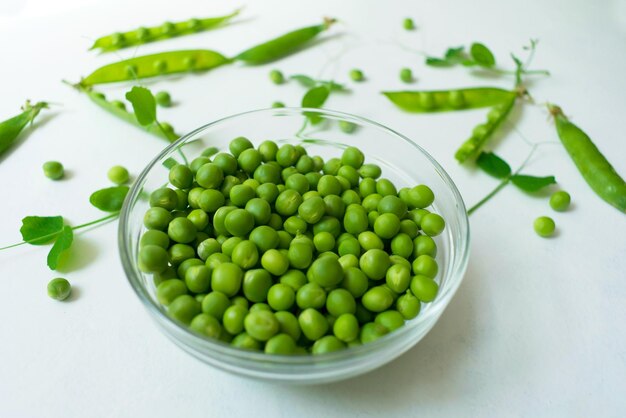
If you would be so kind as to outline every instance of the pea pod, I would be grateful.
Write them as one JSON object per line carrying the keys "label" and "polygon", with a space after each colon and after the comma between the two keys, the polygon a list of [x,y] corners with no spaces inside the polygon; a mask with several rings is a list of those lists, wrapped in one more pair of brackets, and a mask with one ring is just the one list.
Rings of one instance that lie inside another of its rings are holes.
{"label": "pea pod", "polygon": [[206,71],[227,63],[232,62],[217,51],[206,50],[180,50],[147,55],[124,60],[103,66],[97,69],[80,82],[83,87],[100,84],[147,78],[190,71]]}
{"label": "pea pod", "polygon": [[97,39],[89,50],[99,49],[102,52],[108,52],[139,45],[209,30],[221,27],[240,13],[240,8],[232,13],[224,16],[199,19],[194,18],[184,21],[174,23],[170,22],[166,22],[159,26],[147,27],[141,27],[130,31],[114,33]]}
{"label": "pea pod", "polygon": [[271,40],[248,49],[238,54],[234,59],[249,65],[258,65],[267,63],[281,58],[297,51],[322,32],[329,28],[336,20],[327,18],[322,24],[306,27],[293,31]]}
{"label": "pea pod", "polygon": [[0,156],[10,147],[14,144],[21,132],[29,122],[32,122],[41,110],[48,107],[47,103],[43,102],[39,102],[33,105],[28,102],[26,102],[22,113],[7,120],[0,123]]}
{"label": "pea pod", "polygon": [[559,106],[548,105],[549,110],[554,117],[558,135],[566,150],[587,183],[598,196],[622,212],[626,212],[626,181],[619,175],[585,132],[568,120]]}
{"label": "pea pod", "polygon": [[515,92],[497,88],[482,87],[478,88],[470,88],[454,90],[426,91],[408,91],[382,92],[387,98],[400,108],[408,112],[421,113],[443,112],[461,110],[481,108],[495,106],[510,100],[516,96]]}
{"label": "pea pod", "polygon": [[461,164],[470,159],[478,157],[484,146],[498,128],[507,117],[513,108],[517,97],[513,96],[503,103],[494,107],[488,114],[486,123],[479,125],[475,127],[471,137],[464,142],[455,153],[455,157]]}
{"label": "pea pod", "polygon": [[92,89],[84,87],[80,85],[74,85],[79,91],[86,94],[90,100],[105,110],[123,120],[139,128],[170,142],[177,140],[180,136],[174,132],[170,125],[162,122],[159,128],[158,124],[153,124],[145,126],[141,125],[133,113],[127,111],[120,101],[108,101],[103,94]]}

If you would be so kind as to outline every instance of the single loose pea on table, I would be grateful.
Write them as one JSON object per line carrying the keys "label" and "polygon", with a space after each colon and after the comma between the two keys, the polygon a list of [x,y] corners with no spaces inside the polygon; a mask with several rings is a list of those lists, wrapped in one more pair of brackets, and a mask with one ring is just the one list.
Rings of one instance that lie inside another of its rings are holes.
{"label": "single loose pea on table", "polygon": [[[378,165],[367,162],[363,151],[349,145],[339,156],[326,160],[309,154],[304,146],[265,140],[257,146],[244,136],[232,140],[226,153],[216,149],[193,160],[190,165],[178,164],[169,169],[169,185],[152,191],[143,221],[146,229],[139,242],[138,265],[143,272],[154,274],[157,301],[166,307],[169,316],[204,338],[217,339],[239,349],[261,351],[269,355],[323,354],[371,342],[401,328],[405,322],[419,316],[421,305],[435,300],[438,292],[437,236],[445,230],[444,218],[430,210],[436,195],[427,185],[399,188],[388,179],[380,178],[382,171]],[[59,279],[48,287],[51,297],[62,299],[71,288]],[[114,167],[118,173],[110,174],[111,180],[118,183],[127,181],[120,169]]]}
{"label": "single loose pea on table", "polygon": [[63,165],[59,162],[55,161],[48,161],[43,164],[43,171],[45,176],[53,180],[58,180],[64,177],[64,169]]}

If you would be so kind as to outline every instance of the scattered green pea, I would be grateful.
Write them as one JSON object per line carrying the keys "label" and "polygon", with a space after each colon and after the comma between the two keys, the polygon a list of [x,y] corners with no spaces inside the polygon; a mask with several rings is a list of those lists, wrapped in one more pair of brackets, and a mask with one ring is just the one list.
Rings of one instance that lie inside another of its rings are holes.
{"label": "scattered green pea", "polygon": [[415,25],[413,19],[408,17],[403,20],[403,28],[406,30],[410,31],[415,29]]}
{"label": "scattered green pea", "polygon": [[552,236],[555,230],[555,223],[553,219],[546,216],[542,216],[535,219],[534,224],[534,229],[537,234],[542,237],[548,237]]}
{"label": "scattered green pea", "polygon": [[67,279],[63,278],[55,278],[50,281],[47,286],[47,290],[48,296],[52,298],[57,300],[62,301],[66,299],[70,296],[72,289],[71,285]]}
{"label": "scattered green pea", "polygon": [[270,71],[269,76],[270,80],[275,84],[279,85],[284,83],[285,80],[283,75],[281,71],[275,69]]}
{"label": "scattered green pea", "polygon": [[354,81],[357,82],[365,81],[364,80],[364,75],[362,71],[358,69],[352,69],[349,73],[350,78]]}
{"label": "scattered green pea", "polygon": [[549,203],[552,209],[559,212],[566,211],[569,207],[571,199],[570,194],[565,191],[558,191],[553,193],[550,199]]}
{"label": "scattered green pea", "polygon": [[117,165],[110,168],[107,174],[110,181],[118,185],[126,184],[129,180],[129,173],[126,168],[122,166]]}
{"label": "scattered green pea", "polygon": [[400,72],[400,79],[405,83],[412,83],[413,81],[413,74],[411,69],[409,68],[402,68]]}
{"label": "scattered green pea", "polygon": [[172,104],[171,96],[168,92],[164,91],[160,91],[156,93],[155,93],[154,97],[157,104],[162,107],[170,107]]}
{"label": "scattered green pea", "polygon": [[64,177],[64,169],[63,165],[59,162],[55,161],[48,161],[43,164],[43,169],[44,175],[50,179],[54,180],[58,180]]}

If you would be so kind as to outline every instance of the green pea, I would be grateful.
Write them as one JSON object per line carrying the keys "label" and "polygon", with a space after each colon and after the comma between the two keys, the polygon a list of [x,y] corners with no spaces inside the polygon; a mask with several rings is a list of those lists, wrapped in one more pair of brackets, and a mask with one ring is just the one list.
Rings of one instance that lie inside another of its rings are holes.
{"label": "green pea", "polygon": [[166,188],[160,188],[151,193],[150,198],[150,207],[160,207],[169,211],[176,209],[178,202],[178,195],[172,189]]}
{"label": "green pea", "polygon": [[372,249],[384,249],[384,245],[382,241],[374,232],[370,231],[363,231],[358,236],[358,241],[361,247],[366,251]]}
{"label": "green pea", "polygon": [[192,160],[189,166],[190,169],[194,175],[196,174],[200,167],[204,166],[203,165],[211,162],[210,158],[202,156],[201,156]]}
{"label": "green pea", "polygon": [[219,191],[214,189],[206,189],[201,192],[198,198],[198,202],[199,208],[206,212],[210,213],[214,213],[225,204],[225,198],[223,194]]}
{"label": "green pea", "polygon": [[270,80],[275,84],[280,85],[278,84],[283,84],[285,80],[283,74],[278,70],[275,69],[270,71],[269,76]]}
{"label": "green pea", "polygon": [[375,312],[382,312],[388,309],[392,305],[394,301],[393,296],[390,291],[386,288],[382,286],[377,286],[369,289],[363,296],[361,301],[364,307],[370,311]]}
{"label": "green pea", "polygon": [[551,195],[549,203],[552,209],[556,211],[561,212],[567,210],[570,204],[571,198],[569,194],[565,191],[557,191]]}
{"label": "green pea", "polygon": [[409,18],[405,18],[403,21],[403,28],[406,30],[410,31],[415,29],[415,25],[413,19]]}
{"label": "green pea", "polygon": [[241,349],[255,351],[259,351],[261,347],[260,343],[255,339],[251,336],[245,332],[243,332],[234,337],[231,343],[232,346]]}
{"label": "green pea", "polygon": [[199,168],[196,174],[196,182],[201,186],[208,189],[217,189],[221,185],[224,178],[224,173],[220,167],[213,163],[207,163]]}
{"label": "green pea", "polygon": [[251,241],[244,240],[239,243],[235,247],[231,256],[233,262],[239,266],[243,269],[249,269],[253,267],[258,263],[259,257],[258,251],[255,244]]}
{"label": "green pea", "polygon": [[117,165],[110,168],[107,174],[110,181],[116,184],[121,185],[127,183],[129,179],[129,174],[127,169],[122,166]]}
{"label": "green pea", "polygon": [[402,68],[400,72],[400,80],[406,83],[410,83],[413,82],[413,74],[411,69],[409,68]]}
{"label": "green pea", "polygon": [[318,185],[318,191],[323,198],[330,195],[338,195],[342,192],[342,188],[340,183],[338,179],[333,175],[326,174],[322,176],[319,180]]}
{"label": "green pea", "polygon": [[264,350],[266,354],[287,355],[294,354],[296,350],[296,344],[294,340],[291,336],[287,334],[282,333],[272,337],[267,341],[265,345]]}
{"label": "green pea", "polygon": [[380,324],[372,322],[368,322],[361,328],[360,335],[360,339],[363,344],[369,343],[374,341],[380,338],[389,333],[389,330],[384,326]]}
{"label": "green pea", "polygon": [[279,322],[271,311],[261,310],[252,311],[245,317],[244,324],[245,331],[254,338],[259,341],[266,341],[279,332],[280,326]]}
{"label": "green pea", "polygon": [[397,191],[395,186],[394,185],[390,180],[382,178],[384,179],[378,179],[376,186],[377,193],[382,196],[395,195],[397,195]]}
{"label": "green pea", "polygon": [[216,318],[221,321],[223,318],[225,312],[231,304],[228,296],[220,291],[216,291],[214,290],[206,295],[203,299],[201,303],[201,308],[203,312],[212,316]]}
{"label": "green pea", "polygon": [[420,222],[420,226],[423,232],[429,236],[436,236],[440,234],[445,228],[445,222],[443,218],[439,215],[434,213],[428,213],[423,216]]}
{"label": "green pea", "polygon": [[268,303],[273,310],[280,311],[286,311],[290,309],[295,302],[296,296],[295,291],[289,286],[285,284],[278,283],[275,284],[269,289],[267,297]]}
{"label": "green pea", "polygon": [[275,161],[278,148],[277,144],[275,142],[268,140],[261,142],[258,148],[259,152],[261,154],[263,162]]}
{"label": "green pea", "polygon": [[179,189],[174,190],[174,191],[177,196],[177,204],[175,208],[175,210],[178,212],[174,213],[174,217],[183,217],[185,216],[185,212],[188,208],[188,196],[187,192],[184,191]]}
{"label": "green pea", "polygon": [[298,321],[303,334],[307,338],[312,341],[316,341],[327,333],[329,326],[327,319],[318,311],[312,308],[307,308],[302,311],[298,317]]}
{"label": "green pea", "polygon": [[537,234],[542,237],[548,237],[552,236],[555,230],[555,224],[554,220],[546,216],[542,216],[535,219],[534,224],[534,229]]}
{"label": "green pea", "polygon": [[390,332],[396,330],[404,325],[405,319],[401,313],[395,310],[387,310],[389,311],[382,312],[377,315],[374,322],[381,325],[388,329]]}
{"label": "green pea", "polygon": [[261,263],[264,269],[274,275],[279,276],[283,274],[288,270],[289,266],[289,259],[282,253],[278,250],[274,249],[268,249],[263,255],[261,259]]}
{"label": "green pea", "polygon": [[413,220],[409,219],[403,219],[400,223],[400,232],[409,236],[412,240],[416,238],[417,237],[419,233],[419,229]]}
{"label": "green pea", "polygon": [[47,293],[50,298],[55,299],[61,301],[66,300],[70,295],[72,291],[71,285],[67,279],[63,278],[53,278],[47,285]]}
{"label": "green pea", "polygon": [[173,244],[168,250],[168,256],[171,264],[175,266],[181,263],[185,260],[195,257],[195,251],[193,247],[189,245],[183,244]]}
{"label": "green pea", "polygon": [[138,257],[140,266],[143,271],[152,273],[164,271],[168,265],[168,253],[164,248],[156,245],[146,245],[140,248]]}
{"label": "green pea", "polygon": [[400,227],[400,222],[399,217],[392,213],[384,213],[377,217],[374,223],[374,230],[377,235],[384,239],[390,239],[394,237],[399,231]]}
{"label": "green pea", "polygon": [[289,232],[285,231],[279,231],[277,232],[279,239],[279,243],[277,248],[280,249],[289,249],[290,246],[293,239],[293,237]]}
{"label": "green pea", "polygon": [[213,271],[212,275],[211,286],[214,291],[219,291],[230,297],[235,295],[240,289],[243,277],[243,272],[239,266],[232,263],[226,262],[218,265]]}
{"label": "green pea", "polygon": [[203,260],[207,261],[206,260],[209,256],[213,254],[221,251],[221,245],[215,238],[209,238],[204,240],[198,245],[197,249],[198,257]]}
{"label": "green pea", "polygon": [[413,241],[409,235],[401,232],[396,235],[391,241],[391,250],[392,254],[399,255],[404,258],[409,258],[413,253]]}
{"label": "green pea", "polygon": [[281,215],[286,216],[290,216],[296,213],[300,205],[303,201],[302,196],[298,192],[294,190],[288,189],[279,194],[276,200],[275,205],[276,212]]}
{"label": "green pea", "polygon": [[210,255],[205,262],[206,266],[213,270],[218,266],[223,263],[227,263],[231,262],[231,261],[230,257],[222,253],[217,253]]}
{"label": "green pea", "polygon": [[247,138],[243,137],[237,137],[231,141],[229,145],[229,149],[232,155],[236,158],[246,149],[253,148],[253,144]]}
{"label": "green pea", "polygon": [[164,248],[162,249],[167,249],[169,246],[169,236],[165,233],[161,231],[157,230],[147,230],[142,236],[140,240],[140,245],[139,243],[140,248],[149,245],[154,245]]}
{"label": "green pea", "polygon": [[311,265],[307,273],[307,275],[311,281],[316,283],[323,287],[330,287],[338,285],[343,279],[344,275],[342,267],[336,259],[329,257],[323,257],[315,260]]}
{"label": "green pea", "polygon": [[450,106],[457,109],[462,108],[466,106],[466,102],[464,92],[459,90],[453,90],[448,93],[448,102]]}
{"label": "green pea", "polygon": [[344,342],[349,342],[353,341],[357,339],[359,334],[359,326],[357,318],[353,314],[349,313],[345,313],[339,316],[338,316],[333,325],[333,334],[340,340]]}
{"label": "green pea", "polygon": [[365,179],[368,178],[375,179],[379,178],[382,172],[381,168],[377,165],[373,164],[363,164],[358,170],[360,176]]}
{"label": "green pea", "polygon": [[158,105],[162,107],[169,107],[173,104],[172,103],[171,97],[169,93],[165,91],[160,91],[156,93],[154,97],[157,104]]}
{"label": "green pea", "polygon": [[346,349],[346,344],[336,337],[332,335],[328,335],[321,338],[314,343],[312,347],[312,355],[318,355]]}
{"label": "green pea", "polygon": [[184,276],[187,287],[191,292],[198,293],[203,293],[208,291],[210,287],[211,281],[211,270],[204,265],[197,265],[188,268]]}
{"label": "green pea", "polygon": [[399,294],[405,292],[408,288],[410,284],[411,278],[411,273],[410,268],[405,265],[399,264],[394,264],[387,270],[386,275],[386,283],[389,288],[393,291]]}
{"label": "green pea", "polygon": [[298,307],[302,309],[313,308],[317,309],[321,308],[325,305],[326,299],[326,293],[324,289],[318,284],[314,282],[306,284],[302,286],[297,290],[296,295],[296,303]]}
{"label": "green pea", "polygon": [[362,304],[363,303],[358,303],[356,309],[355,316],[357,319],[360,325],[361,325],[365,324],[374,320],[375,314],[365,308]]}
{"label": "green pea", "polygon": [[196,237],[197,231],[196,227],[192,221],[185,217],[179,217],[173,219],[170,223],[168,227],[168,234],[171,239],[176,242],[184,244],[192,242]]}
{"label": "green pea", "polygon": [[360,206],[352,206],[347,209],[343,220],[343,224],[346,231],[352,234],[357,235],[367,229],[369,225],[368,221],[367,214],[364,208]]}
{"label": "green pea", "polygon": [[411,189],[408,195],[409,205],[413,208],[425,208],[431,205],[434,201],[434,194],[428,186],[424,185],[418,185]]}
{"label": "green pea", "polygon": [[[208,216],[206,212],[200,209],[196,209],[191,211],[187,217],[195,227],[199,231],[203,230],[209,225],[209,220]],[[196,233],[197,238],[198,233]]]}
{"label": "green pea", "polygon": [[307,279],[305,275],[302,271],[293,269],[288,271],[280,277],[279,282],[288,285],[295,291],[297,291],[303,286],[307,283]]}
{"label": "green pea", "polygon": [[422,302],[430,302],[435,299],[438,292],[438,284],[430,277],[422,275],[415,275],[411,281],[410,288],[412,293]]}
{"label": "green pea", "polygon": [[256,169],[261,165],[262,161],[262,157],[259,151],[253,148],[243,150],[237,159],[239,166],[243,171],[250,174],[255,172]]}
{"label": "green pea", "polygon": [[288,253],[288,257],[291,267],[298,269],[306,269],[311,264],[313,256],[313,249],[310,245],[303,243],[293,243],[293,241],[289,247]]}
{"label": "green pea", "polygon": [[283,108],[287,106],[282,102],[278,101],[276,101],[271,104],[272,109],[273,108]]}
{"label": "green pea", "polygon": [[185,324],[189,325],[193,318],[197,315],[201,313],[200,305],[194,297],[185,294],[179,296],[170,303],[168,307],[168,315],[177,320]]}
{"label": "green pea", "polygon": [[352,69],[351,71],[350,69],[349,75],[352,80],[358,82],[364,81],[364,76],[362,71],[358,69]]}
{"label": "green pea", "polygon": [[421,306],[420,301],[414,296],[409,292],[397,298],[396,305],[396,310],[407,320],[413,319],[419,314]]}
{"label": "green pea", "polygon": [[323,173],[326,175],[331,175],[333,176],[337,174],[338,170],[342,164],[340,158],[331,158],[324,163],[323,168]]}
{"label": "green pea", "polygon": [[406,203],[402,201],[399,197],[392,195],[388,195],[381,198],[377,206],[377,211],[382,214],[389,213],[395,214],[398,218],[402,218],[407,212],[407,207]]}
{"label": "green pea", "polygon": [[266,301],[267,299],[268,292],[273,283],[271,276],[265,269],[255,269],[253,270],[249,270],[245,273],[243,281],[243,292],[246,298],[251,301],[257,303]]}
{"label": "green pea", "polygon": [[418,275],[424,275],[433,278],[437,276],[438,270],[438,265],[434,258],[428,255],[421,255],[413,260],[412,266],[414,274]]}
{"label": "green pea", "polygon": [[255,220],[252,214],[244,209],[234,209],[227,214],[224,220],[224,225],[227,231],[231,234],[235,236],[243,237],[247,235],[254,227]]}
{"label": "green pea", "polygon": [[246,211],[252,214],[254,221],[255,225],[263,225],[268,223],[271,216],[271,207],[269,203],[265,200],[260,198],[253,198],[248,200],[245,206]]}
{"label": "green pea", "polygon": [[300,156],[296,164],[296,169],[297,169],[299,173],[305,174],[314,171],[314,164],[313,160],[310,156],[306,155],[301,155],[303,156]]}
{"label": "green pea", "polygon": [[372,249],[367,251],[360,257],[359,264],[362,271],[369,278],[375,280],[379,280],[385,277],[386,272],[390,265],[389,255],[385,251],[378,249]]}
{"label": "green pea", "polygon": [[161,230],[165,230],[173,218],[170,212],[164,208],[158,207],[152,207],[146,211],[143,220],[145,228]]}
{"label": "green pea", "polygon": [[326,211],[326,206],[324,201],[320,196],[316,196],[308,199],[299,205],[297,210],[300,217],[305,221],[310,224],[314,224],[318,222],[324,215]]}
{"label": "green pea", "polygon": [[218,153],[213,159],[212,163],[221,169],[224,175],[233,175],[237,172],[238,164],[237,160],[234,156],[227,153]]}
{"label": "green pea", "polygon": [[350,166],[356,169],[360,169],[363,164],[364,160],[364,155],[358,148],[354,147],[347,147],[343,152],[341,159],[341,164],[345,166]]}
{"label": "green pea", "polygon": [[268,223],[268,226],[275,230],[280,230],[283,226],[283,221],[281,216],[276,213],[272,213],[270,217],[270,219]]}
{"label": "green pea", "polygon": [[279,323],[280,328],[279,332],[291,336],[295,342],[300,338],[301,334],[300,326],[297,319],[295,315],[290,312],[284,311],[279,311],[274,314]]}
{"label": "green pea", "polygon": [[332,290],[327,296],[326,303],[326,308],[328,312],[332,315],[337,317],[343,314],[347,313],[354,314],[356,310],[356,302],[354,297],[348,290],[341,288]]}
{"label": "green pea", "polygon": [[331,233],[327,232],[320,232],[319,234],[315,235],[313,240],[315,248],[319,252],[331,251],[335,246],[335,238]]}
{"label": "green pea", "polygon": [[222,332],[222,327],[220,323],[217,319],[210,315],[205,313],[200,313],[193,318],[189,326],[192,330],[202,335],[215,339],[219,339]]}
{"label": "green pea", "polygon": [[276,154],[276,160],[281,167],[287,167],[295,165],[297,161],[300,156],[299,153],[293,145],[289,144],[283,144],[278,150]]}
{"label": "green pea", "polygon": [[260,198],[266,201],[271,204],[274,203],[279,194],[278,188],[275,184],[271,183],[265,183],[258,186],[256,190],[256,195]]}
{"label": "green pea", "polygon": [[329,216],[335,218],[343,218],[345,211],[346,206],[344,201],[339,196],[335,195],[326,195],[323,199],[325,206],[325,213]]}

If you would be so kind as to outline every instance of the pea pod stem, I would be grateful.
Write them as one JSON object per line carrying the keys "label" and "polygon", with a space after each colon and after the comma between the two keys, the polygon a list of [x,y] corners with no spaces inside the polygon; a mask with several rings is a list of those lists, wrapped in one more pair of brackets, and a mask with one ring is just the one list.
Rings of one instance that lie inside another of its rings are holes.
{"label": "pea pod stem", "polygon": [[91,47],[90,50],[98,49],[102,52],[110,52],[130,47],[158,41],[206,31],[222,27],[235,17],[241,12],[242,7],[227,15],[216,17],[197,19],[193,18],[186,21],[176,22],[166,22],[159,26],[147,27],[142,27],[129,31],[115,33],[98,38]]}
{"label": "pea pod stem", "polygon": [[[70,228],[74,231],[101,223],[103,223],[109,220],[119,217],[120,212],[114,212],[104,217],[88,222],[72,227]],[[27,244],[30,242],[23,241],[18,243],[7,246],[0,248],[0,251],[16,247]],[[38,236],[38,240],[44,240],[49,238],[53,238],[62,232],[60,231],[39,237]]]}
{"label": "pea pod stem", "polygon": [[584,179],[594,192],[602,199],[622,212],[626,214],[626,183],[596,146],[588,135],[566,117],[559,106],[548,104],[548,109],[554,118],[558,136],[569,155]]}
{"label": "pea pod stem", "polygon": [[38,102],[33,105],[32,106],[28,100],[22,108],[23,112],[18,115],[11,118],[0,123],[0,156],[13,145],[22,131],[28,124],[33,122],[42,109],[48,108],[48,102]]}

